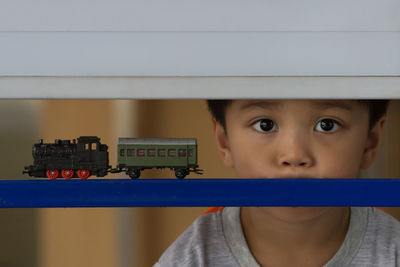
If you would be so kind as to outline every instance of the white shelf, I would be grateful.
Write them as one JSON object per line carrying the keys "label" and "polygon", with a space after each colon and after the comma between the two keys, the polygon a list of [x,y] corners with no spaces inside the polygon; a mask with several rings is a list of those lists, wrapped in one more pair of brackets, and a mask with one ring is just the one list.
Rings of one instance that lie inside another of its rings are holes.
{"label": "white shelf", "polygon": [[295,99],[322,99],[326,98],[335,99],[345,98],[350,99],[400,99],[400,77],[0,77],[0,98],[5,99],[216,99],[220,98],[237,99],[265,98],[272,99],[288,98]]}
{"label": "white shelf", "polygon": [[184,31],[188,32],[197,31],[337,31],[400,31],[400,2],[396,0],[339,0],[331,1],[309,0],[271,0],[257,1],[235,0],[128,0],[77,0],[63,1],[41,0],[2,0],[0,12],[0,31],[103,31]]}
{"label": "white shelf", "polygon": [[131,0],[101,0],[94,2],[90,0],[57,1],[41,0],[33,2],[29,0],[4,0],[0,12],[0,76],[400,76],[400,2],[396,0],[342,0],[323,2],[316,0],[250,1],[238,0],[205,1],[193,0]]}
{"label": "white shelf", "polygon": [[400,76],[400,32],[0,32],[0,76],[371,76]]}
{"label": "white shelf", "polygon": [[22,0],[18,1],[4,0],[0,12],[0,99],[135,99],[248,98],[383,98],[400,99],[400,2],[396,0],[341,0],[325,2],[318,0],[249,1],[239,0],[169,0],[119,0],[113,1],[105,0],[39,1]]}

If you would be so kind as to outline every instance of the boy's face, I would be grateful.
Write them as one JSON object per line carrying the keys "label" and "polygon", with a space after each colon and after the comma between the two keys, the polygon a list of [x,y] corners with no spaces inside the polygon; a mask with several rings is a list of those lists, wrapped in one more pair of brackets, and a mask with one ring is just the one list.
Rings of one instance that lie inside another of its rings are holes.
{"label": "boy's face", "polygon": [[[226,135],[222,126],[213,119],[214,131],[218,148],[225,165],[234,168],[238,177],[243,178],[356,178],[360,169],[368,168],[372,163],[378,149],[385,117],[381,118],[369,132],[368,129],[369,113],[367,107],[356,101],[284,100],[267,101],[251,100],[234,100],[226,111]],[[334,208],[330,207],[260,207],[256,209],[258,215],[262,214],[263,218],[275,218],[279,222],[302,223],[308,221],[313,221]],[[255,221],[264,222],[262,218]]]}
{"label": "boy's face", "polygon": [[317,100],[234,100],[226,111],[226,123],[227,133],[225,134],[222,126],[214,121],[214,127],[218,148],[226,166],[233,167],[238,177],[245,178],[356,178],[360,169],[368,168],[372,163],[379,145],[382,130],[385,120],[385,116],[368,132],[368,124],[369,116],[367,106],[353,100],[339,100],[333,101]]}

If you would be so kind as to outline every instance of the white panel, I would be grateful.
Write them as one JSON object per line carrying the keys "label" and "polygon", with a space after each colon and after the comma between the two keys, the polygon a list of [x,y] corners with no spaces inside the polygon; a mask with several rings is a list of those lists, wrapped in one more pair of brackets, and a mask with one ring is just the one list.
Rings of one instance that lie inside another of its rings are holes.
{"label": "white panel", "polygon": [[0,76],[28,75],[27,76],[235,76],[333,76],[400,75],[400,32],[0,32]]}
{"label": "white panel", "polygon": [[55,99],[153,99],[213,99],[226,98],[249,99],[256,98],[279,99],[283,98],[298,99],[322,99],[326,98],[335,99],[345,98],[350,99],[400,99],[400,77],[168,77],[84,77],[1,77],[0,82],[0,97],[4,99]]}
{"label": "white panel", "polygon": [[400,0],[338,0],[332,1],[310,0],[267,0],[263,1],[231,0],[126,0],[72,0],[68,1],[40,0],[2,0],[0,12],[0,31],[396,31],[400,30]]}

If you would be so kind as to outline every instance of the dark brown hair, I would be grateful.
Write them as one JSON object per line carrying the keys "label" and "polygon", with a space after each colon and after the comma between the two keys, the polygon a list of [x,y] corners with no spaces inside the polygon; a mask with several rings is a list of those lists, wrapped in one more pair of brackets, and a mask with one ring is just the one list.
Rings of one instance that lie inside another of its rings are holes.
{"label": "dark brown hair", "polygon": [[[361,103],[367,106],[369,110],[369,126],[368,130],[371,130],[372,128],[378,121],[382,116],[386,114],[387,110],[390,100],[357,100]],[[232,102],[232,100],[207,100],[208,108],[211,114],[216,120],[217,122],[221,124],[226,132],[226,127],[225,112],[227,108]]]}

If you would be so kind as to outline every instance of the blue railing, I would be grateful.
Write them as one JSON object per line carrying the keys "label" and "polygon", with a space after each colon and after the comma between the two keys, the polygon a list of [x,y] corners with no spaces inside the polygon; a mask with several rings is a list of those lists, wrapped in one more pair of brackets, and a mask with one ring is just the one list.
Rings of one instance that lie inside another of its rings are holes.
{"label": "blue railing", "polygon": [[136,180],[124,179],[55,180],[34,179],[30,180],[0,180],[0,208],[16,208],[27,207],[31,208],[54,207],[162,207],[171,206],[175,207],[214,206],[400,206],[400,179],[187,179],[183,180],[173,179],[140,179]]}

